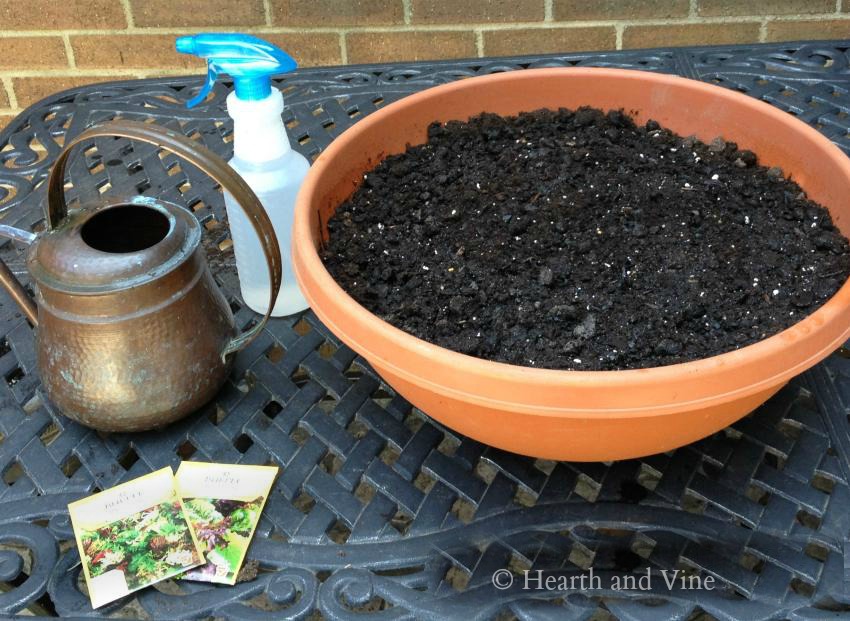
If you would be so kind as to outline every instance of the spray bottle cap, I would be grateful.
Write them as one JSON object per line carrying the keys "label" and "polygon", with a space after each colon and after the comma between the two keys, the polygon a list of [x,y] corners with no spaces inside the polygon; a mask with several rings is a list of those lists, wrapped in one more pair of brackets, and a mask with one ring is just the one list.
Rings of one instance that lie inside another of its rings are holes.
{"label": "spray bottle cap", "polygon": [[237,98],[244,100],[262,100],[271,94],[271,76],[292,71],[298,67],[296,61],[286,53],[275,46],[254,36],[235,33],[207,33],[190,36],[177,37],[176,48],[178,52],[195,55],[206,59],[208,64],[207,80],[200,92],[186,104],[189,109],[203,101],[212,88],[219,73],[226,73],[233,78]]}

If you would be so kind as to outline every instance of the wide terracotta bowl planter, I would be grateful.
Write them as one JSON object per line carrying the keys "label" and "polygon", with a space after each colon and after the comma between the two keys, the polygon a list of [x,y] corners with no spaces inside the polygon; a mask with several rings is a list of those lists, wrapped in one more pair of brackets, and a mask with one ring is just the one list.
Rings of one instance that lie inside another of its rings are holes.
{"label": "wide terracotta bowl planter", "polygon": [[597,461],[630,458],[666,451],[704,437],[743,417],[776,393],[788,380],[818,362],[843,343],[850,333],[850,284],[846,283],[823,307],[783,332],[742,349],[692,362],[637,370],[591,372],[536,369],[482,360],[433,345],[389,325],[357,303],[333,279],[322,264],[317,250],[327,237],[326,222],[362,180],[363,174],[388,154],[403,152],[407,144],[424,143],[428,125],[434,121],[464,120],[483,111],[507,115],[543,108],[590,106],[628,111],[640,122],[653,119],[683,136],[693,134],[708,142],[719,135],[757,153],[762,164],[781,167],[816,201],[827,207],[840,231],[850,234],[850,161],[830,140],[788,114],[745,95],[697,81],[638,71],[584,68],[515,71],[458,81],[415,94],[373,113],[337,138],[313,164],[298,198],[293,235],[293,261],[298,282],[315,313],[343,341],[369,361],[386,382],[417,407],[446,426],[489,445],[527,455],[558,460]]}

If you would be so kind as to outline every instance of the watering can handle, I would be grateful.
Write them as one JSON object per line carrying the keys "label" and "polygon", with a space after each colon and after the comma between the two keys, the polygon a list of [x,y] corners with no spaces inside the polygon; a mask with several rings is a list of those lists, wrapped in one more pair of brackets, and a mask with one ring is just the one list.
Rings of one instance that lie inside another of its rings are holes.
{"label": "watering can handle", "polygon": [[53,229],[66,217],[67,209],[64,193],[65,168],[71,148],[78,143],[97,137],[122,137],[148,143],[178,155],[204,172],[221,185],[222,189],[230,193],[249,219],[261,242],[270,275],[271,287],[268,309],[261,321],[247,331],[229,340],[222,353],[222,358],[243,348],[259,335],[266,324],[274,307],[282,281],[281,253],[273,227],[262,204],[248,184],[220,157],[204,146],[175,131],[141,122],[121,120],[101,124],[91,127],[65,145],[49,175],[47,193],[47,229]]}

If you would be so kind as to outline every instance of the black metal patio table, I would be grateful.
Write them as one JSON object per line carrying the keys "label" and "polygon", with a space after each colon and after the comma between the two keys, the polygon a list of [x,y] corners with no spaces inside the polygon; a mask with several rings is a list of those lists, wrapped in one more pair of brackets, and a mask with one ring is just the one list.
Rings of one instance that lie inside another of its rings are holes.
{"label": "black metal patio table", "polygon": [[[459,436],[410,406],[311,314],[270,322],[262,336],[238,356],[231,379],[215,400],[200,412],[160,432],[102,435],[63,418],[40,393],[32,329],[7,296],[0,295],[0,616],[268,619],[342,618],[397,619],[818,619],[850,616],[850,350],[842,350],[792,382],[754,414],[707,439],[665,454],[612,463],[554,463],[510,454]],[[307,69],[275,81],[286,97],[285,117],[295,148],[312,158],[348,127],[383,105],[430,86],[475,75],[550,66],[612,66],[678,74],[735,89],[764,100],[810,123],[850,154],[850,42],[834,41],[631,51]],[[153,587],[93,612],[81,586],[79,560],[66,511],[67,502],[184,459],[282,466],[250,551],[245,580],[230,588],[179,581]],[[115,82],[67,90],[29,107],[0,134],[0,217],[3,223],[40,230],[46,175],[63,142],[94,123],[119,117],[157,122],[197,139],[223,156],[231,156],[232,125],[223,108],[228,86],[220,84],[207,104],[189,111],[182,104],[201,85],[200,77]],[[209,231],[206,252],[241,326],[256,318],[240,301],[220,190],[198,170],[147,145],[106,138],[80,148],[69,169],[69,198],[85,202],[106,191],[159,196],[192,210]],[[596,590],[524,588],[523,570],[541,579],[587,575],[591,567],[600,577],[676,569],[716,580],[714,590],[688,590],[653,579],[651,590],[614,591],[607,580]],[[26,279],[21,250],[6,241],[0,254]],[[498,589],[491,577],[506,568],[516,577],[511,588]]]}

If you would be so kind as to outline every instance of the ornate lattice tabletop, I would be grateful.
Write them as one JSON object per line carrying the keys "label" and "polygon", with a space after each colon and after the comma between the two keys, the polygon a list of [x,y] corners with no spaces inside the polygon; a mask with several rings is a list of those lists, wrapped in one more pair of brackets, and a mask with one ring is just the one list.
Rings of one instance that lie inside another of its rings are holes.
{"label": "ornate lattice tabletop", "polygon": [[[32,329],[9,299],[0,293],[0,583],[0,613],[71,617],[110,616],[151,618],[300,619],[304,618],[435,619],[558,619],[825,618],[850,614],[850,561],[845,546],[850,530],[850,360],[843,350],[792,383],[758,411],[727,430],[679,450],[632,461],[586,464],[545,462],[505,453],[452,433],[406,403],[311,315],[271,322],[261,337],[239,355],[231,379],[215,401],[193,416],[159,433],[101,435],[64,419],[40,394]],[[66,512],[67,502],[183,459],[280,465],[282,470],[248,556],[257,575],[230,588],[183,582],[165,584],[93,612],[80,586],[79,561]],[[614,66],[675,73],[743,91],[799,116],[850,153],[850,43],[824,42],[584,54],[303,70],[277,81],[287,100],[285,118],[297,149],[313,157],[342,131],[382,105],[429,86],[474,75],[544,66]],[[225,86],[204,106],[188,111],[181,104],[200,83],[198,79],[179,78],[94,85],[60,93],[27,109],[0,134],[0,208],[3,223],[39,230],[46,173],[64,141],[92,123],[118,117],[152,121],[180,130],[228,158],[233,129],[224,111]],[[115,138],[81,147],[69,170],[69,196],[80,201],[107,191],[160,196],[190,208],[207,228],[209,262],[243,326],[256,318],[239,300],[220,191],[198,171],[147,146]],[[490,582],[497,569],[542,571],[542,576],[577,576],[592,568],[599,576],[677,568],[716,580],[716,590],[670,590],[658,579],[650,592],[527,590],[520,579],[502,591]],[[20,250],[7,241],[0,253],[25,278]]]}

